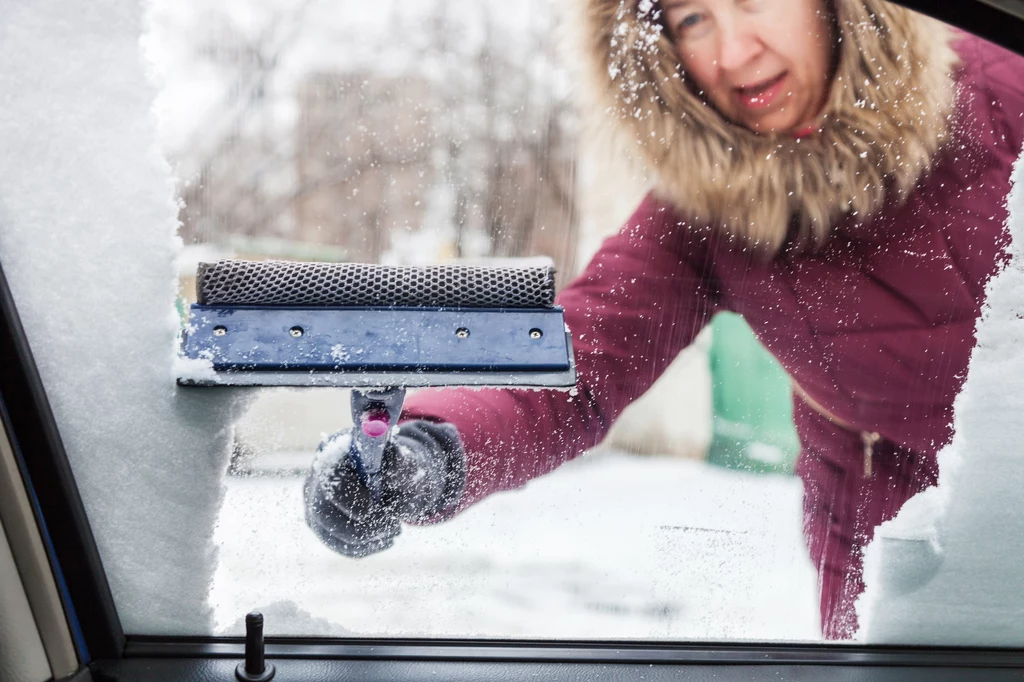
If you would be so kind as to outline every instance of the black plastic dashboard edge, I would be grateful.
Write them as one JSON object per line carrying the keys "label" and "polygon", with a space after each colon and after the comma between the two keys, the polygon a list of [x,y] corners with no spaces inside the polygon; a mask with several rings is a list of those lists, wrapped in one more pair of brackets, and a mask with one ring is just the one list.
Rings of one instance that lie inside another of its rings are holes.
{"label": "black plastic dashboard edge", "polygon": [[[781,665],[854,665],[858,666],[1007,668],[1024,671],[1024,650],[967,648],[840,645],[833,644],[811,645],[798,644],[754,645],[707,643],[605,642],[535,642],[488,640],[413,640],[266,638],[266,656],[271,659],[513,662],[590,663]],[[126,658],[243,658],[244,646],[240,638],[186,639],[132,636],[128,638],[124,654]]]}
{"label": "black plastic dashboard edge", "polygon": [[[833,666],[822,664],[692,664],[557,662],[526,662],[363,660],[292,660],[275,661],[275,682],[420,682],[521,682],[525,680],[540,680],[544,682],[684,682],[747,682],[761,679],[776,682],[1000,682],[1020,682],[1022,674],[1020,670],[967,667],[946,668],[874,666],[866,665]],[[235,661],[222,659],[189,659],[129,658],[98,662],[92,666],[94,682],[235,682]]]}
{"label": "black plastic dashboard edge", "polygon": [[48,537],[55,574],[66,585],[65,597],[71,601],[65,605],[80,657],[86,663],[91,659],[121,656],[125,640],[98,551],[60,435],[4,273],[0,266],[0,419],[7,431],[32,497],[37,501],[43,529]]}

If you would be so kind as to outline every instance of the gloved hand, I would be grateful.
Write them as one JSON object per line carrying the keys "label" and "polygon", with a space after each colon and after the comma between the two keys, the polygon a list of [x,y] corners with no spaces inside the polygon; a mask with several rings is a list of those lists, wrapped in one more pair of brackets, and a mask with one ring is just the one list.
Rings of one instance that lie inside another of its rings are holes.
{"label": "gloved hand", "polygon": [[455,509],[465,486],[465,456],[455,426],[418,420],[400,425],[387,444],[381,465],[381,494],[379,502],[373,501],[370,491],[361,479],[350,454],[351,433],[348,429],[336,433],[321,444],[304,487],[307,524],[329,548],[350,557],[362,557],[389,548],[401,529],[400,521],[419,522]]}

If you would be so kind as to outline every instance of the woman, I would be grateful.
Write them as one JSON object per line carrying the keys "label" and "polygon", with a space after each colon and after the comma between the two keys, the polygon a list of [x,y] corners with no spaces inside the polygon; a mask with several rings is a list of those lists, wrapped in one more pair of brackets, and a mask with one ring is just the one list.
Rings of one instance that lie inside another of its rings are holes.
{"label": "woman", "polygon": [[307,518],[320,537],[338,551],[357,556],[388,547],[400,522],[435,522],[449,517],[490,493],[515,488],[596,444],[628,403],[642,394],[719,309],[739,312],[789,372],[797,388],[793,412],[802,447],[797,469],[805,484],[805,535],[820,579],[822,630],[827,639],[850,638],[857,630],[853,601],[862,589],[860,552],[879,523],[893,517],[907,499],[937,481],[936,453],[951,438],[952,404],[965,375],[986,282],[1003,260],[1010,170],[1021,149],[1024,63],[1014,55],[896,6],[875,0],[586,0],[582,23],[596,110],[609,112],[618,131],[657,176],[655,189],[559,298],[575,340],[579,378],[578,393],[449,390],[420,393],[409,401],[389,462],[384,505],[372,505],[338,448],[325,448],[306,486]]}

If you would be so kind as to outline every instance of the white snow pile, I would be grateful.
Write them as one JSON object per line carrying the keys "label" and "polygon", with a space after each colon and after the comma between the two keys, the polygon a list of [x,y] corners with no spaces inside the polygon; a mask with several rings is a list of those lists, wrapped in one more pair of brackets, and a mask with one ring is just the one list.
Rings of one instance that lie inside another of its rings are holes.
{"label": "white snow pile", "polygon": [[242,403],[231,390],[177,389],[172,378],[173,352],[178,321],[174,311],[177,212],[173,184],[167,165],[155,150],[156,134],[150,111],[157,91],[147,79],[140,54],[142,5],[135,0],[37,0],[5,4],[0,30],[0,92],[6,93],[0,116],[0,262],[9,281],[83,499],[124,629],[132,634],[198,634],[212,631],[212,612],[206,601],[217,557],[211,535],[221,498],[232,424]]}
{"label": "white snow pile", "polygon": [[1024,490],[1024,430],[1021,417],[1024,410],[1024,155],[1016,163],[1008,202],[1012,260],[988,285],[986,306],[977,328],[977,339],[964,388],[955,402],[954,441],[939,454],[939,485],[911,498],[896,518],[878,528],[875,541],[865,549],[865,592],[857,603],[861,624],[860,639],[870,642],[997,646],[1024,646],[1024,515],[1019,504]]}
{"label": "white snow pile", "polygon": [[[283,622],[288,623],[297,631],[303,632],[307,636],[338,637],[346,636],[350,634],[344,629],[325,619],[315,617],[289,600],[279,600],[264,605],[251,608],[250,612],[255,612],[263,615],[266,623],[276,625]],[[227,630],[240,634],[246,632],[245,621],[245,615],[241,615]]]}

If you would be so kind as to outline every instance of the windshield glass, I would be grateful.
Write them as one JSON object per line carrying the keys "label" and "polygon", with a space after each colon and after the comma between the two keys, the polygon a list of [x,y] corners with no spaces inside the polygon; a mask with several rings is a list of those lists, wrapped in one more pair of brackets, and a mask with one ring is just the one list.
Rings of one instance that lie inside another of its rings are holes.
{"label": "windshield glass", "polygon": [[1024,643],[1024,585],[1018,571],[1024,516],[998,505],[1024,486],[1024,464],[1006,443],[1019,413],[1013,385],[1019,330],[1015,231],[1021,218],[1011,175],[1024,138],[1024,58],[904,8],[877,0],[581,0],[570,5],[445,1],[365,7],[310,0],[239,0],[228,3],[150,0],[135,25],[108,7],[53,28],[80,59],[72,69],[43,59],[30,38],[50,10],[23,10],[24,39],[4,48],[28,75],[0,137],[33,152],[27,171],[9,160],[0,181],[0,254],[55,412],[127,633],[240,635],[247,611],[263,612],[268,635],[754,641],[1014,645]]}

